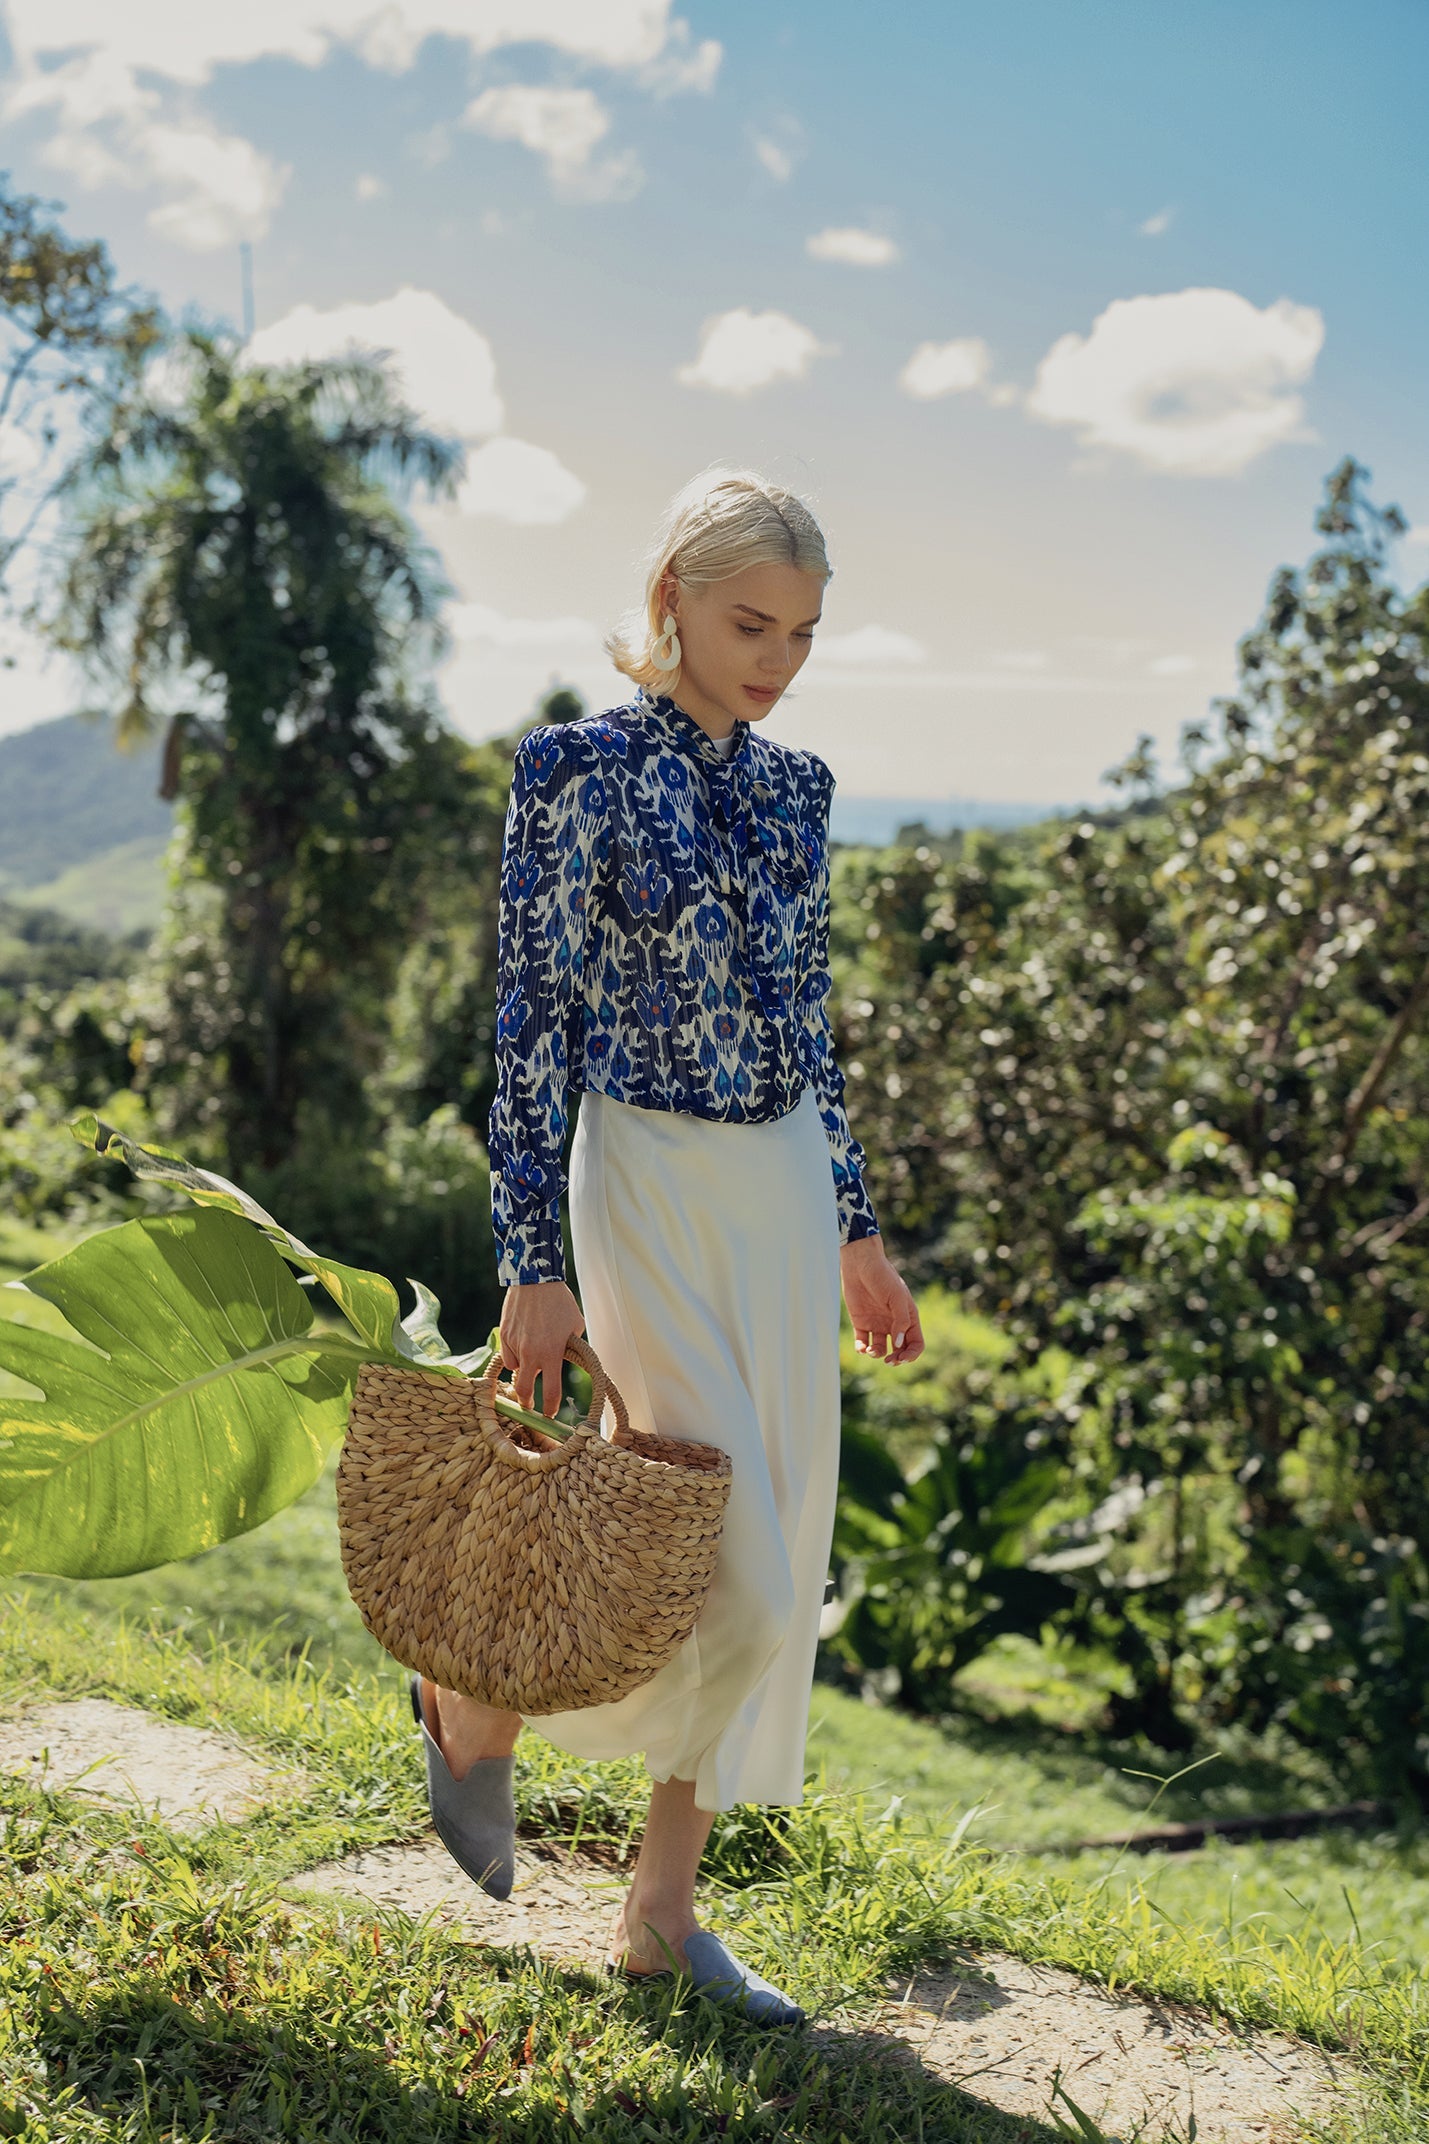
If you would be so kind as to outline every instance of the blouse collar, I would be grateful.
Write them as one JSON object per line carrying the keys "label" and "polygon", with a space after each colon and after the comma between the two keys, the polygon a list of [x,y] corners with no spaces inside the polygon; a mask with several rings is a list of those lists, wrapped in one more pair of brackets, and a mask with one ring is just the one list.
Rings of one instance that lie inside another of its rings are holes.
{"label": "blouse collar", "polygon": [[750,760],[750,723],[735,721],[735,745],[727,756],[719,751],[707,731],[668,694],[654,694],[642,685],[637,689],[636,704],[642,713],[654,720],[672,742],[710,768],[719,770],[736,769],[742,772]]}

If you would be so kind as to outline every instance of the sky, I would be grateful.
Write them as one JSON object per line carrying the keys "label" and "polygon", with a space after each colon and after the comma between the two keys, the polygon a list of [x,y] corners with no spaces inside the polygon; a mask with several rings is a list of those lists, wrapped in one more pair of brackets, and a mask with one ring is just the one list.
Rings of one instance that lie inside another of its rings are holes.
{"label": "sky", "polygon": [[[71,235],[103,239],[122,279],[155,294],[174,317],[243,326],[242,245],[251,249],[255,359],[379,347],[427,423],[466,442],[466,473],[455,501],[411,506],[450,583],[452,651],[436,679],[451,720],[475,740],[513,727],[555,681],[602,708],[628,696],[600,641],[639,594],[641,557],[666,499],[711,461],[750,465],[805,495],[823,522],[834,569],[813,654],[766,729],[828,758],[843,795],[1053,804],[1105,801],[1105,774],[1149,731],[1170,774],[1181,728],[1234,686],[1236,639],[1254,624],[1274,568],[1308,556],[1325,473],[1352,452],[1413,525],[1394,562],[1406,585],[1429,575],[1429,428],[1426,424],[1429,12],[1422,0],[1190,0],[1184,5],[808,0],[257,0],[225,10],[170,0],[0,0],[0,162],[15,187],[60,202]],[[0,732],[92,700],[83,682],[12,623],[0,628]],[[34,451],[0,426],[0,472]]]}

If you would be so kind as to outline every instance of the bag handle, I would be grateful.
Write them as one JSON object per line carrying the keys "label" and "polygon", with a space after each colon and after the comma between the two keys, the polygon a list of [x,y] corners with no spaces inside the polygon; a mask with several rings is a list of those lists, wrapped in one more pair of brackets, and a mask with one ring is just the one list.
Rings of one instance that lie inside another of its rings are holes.
{"label": "bag handle", "polygon": [[[580,1426],[603,1438],[602,1416],[608,1398],[615,1416],[615,1428],[608,1442],[617,1443],[633,1441],[633,1433],[623,1397],[604,1369],[595,1352],[581,1335],[572,1333],[566,1342],[562,1357],[585,1370],[591,1379],[592,1391],[590,1404]],[[493,1397],[500,1371],[509,1369],[498,1346],[486,1373]]]}

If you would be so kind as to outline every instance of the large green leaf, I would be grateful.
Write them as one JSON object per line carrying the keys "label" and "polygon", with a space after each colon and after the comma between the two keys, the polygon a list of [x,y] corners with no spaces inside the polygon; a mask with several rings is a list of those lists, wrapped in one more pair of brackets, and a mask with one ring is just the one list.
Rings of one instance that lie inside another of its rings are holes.
{"label": "large green leaf", "polygon": [[435,1327],[435,1299],[419,1288],[419,1317],[431,1304],[432,1316],[423,1319],[420,1339],[414,1339],[399,1322],[397,1293],[384,1276],[321,1256],[284,1228],[241,1188],[219,1175],[194,1166],[167,1148],[137,1143],[87,1110],[69,1121],[74,1138],[100,1155],[122,1158],[138,1178],[164,1183],[184,1192],[197,1203],[238,1215],[257,1226],[290,1262],[319,1280],[358,1335],[385,1354],[392,1350],[411,1359],[442,1360],[447,1354]]}
{"label": "large green leaf", "polygon": [[[68,1121],[74,1137],[100,1154],[122,1157],[136,1175],[180,1189],[200,1204],[237,1214],[256,1226],[291,1264],[320,1281],[358,1334],[378,1357],[400,1356],[419,1367],[475,1378],[484,1377],[499,1346],[499,1329],[494,1327],[482,1347],[454,1355],[439,1331],[440,1299],[418,1279],[408,1277],[416,1299],[414,1309],[399,1321],[396,1293],[382,1275],[336,1262],[310,1250],[238,1186],[216,1174],[194,1166],[169,1149],[136,1143],[86,1110]],[[545,1414],[522,1408],[500,1391],[494,1395],[494,1408],[507,1419],[563,1439],[571,1426]]]}
{"label": "large green leaf", "polygon": [[263,1523],[310,1487],[344,1428],[353,1384],[362,1361],[397,1351],[314,1327],[312,1300],[260,1229],[230,1213],[210,1210],[137,1220],[99,1233],[29,1275],[23,1285],[59,1309],[76,1338],[0,1320],[0,1367],[39,1391],[41,1398],[0,1398],[0,1573],[30,1572],[89,1578],[129,1574],[194,1554]]}

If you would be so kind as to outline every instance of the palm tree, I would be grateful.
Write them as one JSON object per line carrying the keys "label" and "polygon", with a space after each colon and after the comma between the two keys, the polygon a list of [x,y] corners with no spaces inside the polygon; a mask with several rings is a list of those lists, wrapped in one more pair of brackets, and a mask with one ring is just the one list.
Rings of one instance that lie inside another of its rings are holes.
{"label": "palm tree", "polygon": [[203,1008],[202,1075],[213,1133],[228,1164],[275,1167],[307,1128],[356,1138],[365,1120],[363,1085],[379,1054],[385,1004],[422,869],[422,823],[451,789],[444,776],[459,745],[421,686],[423,669],[444,645],[438,607],[449,591],[395,497],[419,485],[447,495],[461,473],[463,449],[422,429],[376,358],[361,356],[283,366],[246,365],[232,336],[186,328],[103,415],[102,427],[66,473],[60,569],[42,619],[51,636],[118,689],[120,739],[152,734],[167,721],[165,789],[179,797],[186,877],[199,883],[210,920],[197,966],[192,942],[170,976],[172,1002],[196,987]]}

